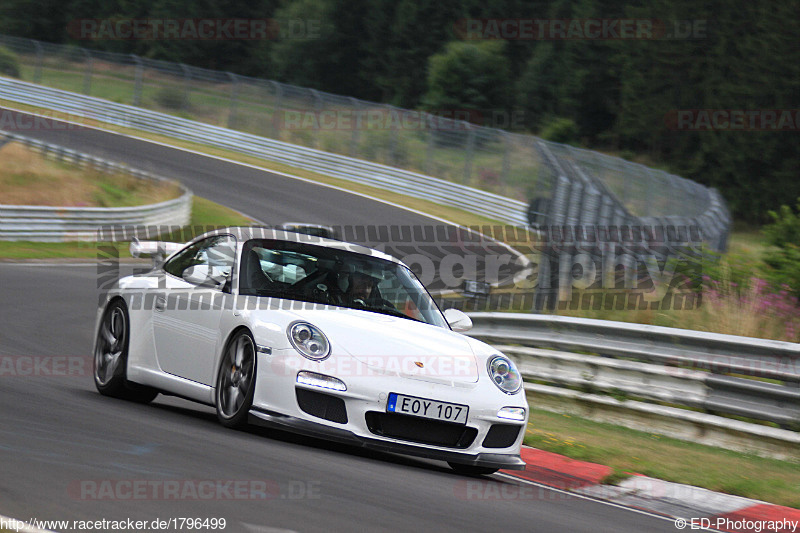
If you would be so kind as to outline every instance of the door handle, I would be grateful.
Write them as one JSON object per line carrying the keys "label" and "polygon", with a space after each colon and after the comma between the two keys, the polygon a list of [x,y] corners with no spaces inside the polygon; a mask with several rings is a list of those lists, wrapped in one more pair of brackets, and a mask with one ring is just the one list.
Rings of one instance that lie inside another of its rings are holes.
{"label": "door handle", "polygon": [[163,312],[165,310],[166,306],[166,297],[162,296],[158,296],[155,301],[154,307],[155,311],[159,312]]}

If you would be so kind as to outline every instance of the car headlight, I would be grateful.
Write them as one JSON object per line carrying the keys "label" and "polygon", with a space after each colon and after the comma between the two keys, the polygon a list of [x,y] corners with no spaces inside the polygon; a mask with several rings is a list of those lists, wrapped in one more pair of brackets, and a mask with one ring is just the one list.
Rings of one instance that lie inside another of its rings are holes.
{"label": "car headlight", "polygon": [[490,378],[500,390],[508,394],[513,394],[519,391],[522,385],[522,379],[518,370],[512,361],[506,357],[501,355],[496,355],[489,360],[487,367]]}
{"label": "car headlight", "polygon": [[304,356],[312,360],[318,361],[327,358],[330,354],[330,343],[324,334],[316,327],[306,322],[301,322],[292,323],[287,330],[288,337],[293,347]]}

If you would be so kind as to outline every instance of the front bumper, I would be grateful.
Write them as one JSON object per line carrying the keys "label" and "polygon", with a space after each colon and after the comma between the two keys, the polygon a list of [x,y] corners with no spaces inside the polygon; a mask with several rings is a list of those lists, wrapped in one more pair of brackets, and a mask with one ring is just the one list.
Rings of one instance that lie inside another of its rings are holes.
{"label": "front bumper", "polygon": [[286,430],[310,436],[380,451],[396,453],[475,466],[511,470],[524,470],[526,463],[517,455],[494,453],[485,453],[471,454],[452,451],[428,448],[423,446],[376,439],[357,435],[351,431],[295,417],[257,408],[253,408],[250,412],[250,422],[257,425]]}

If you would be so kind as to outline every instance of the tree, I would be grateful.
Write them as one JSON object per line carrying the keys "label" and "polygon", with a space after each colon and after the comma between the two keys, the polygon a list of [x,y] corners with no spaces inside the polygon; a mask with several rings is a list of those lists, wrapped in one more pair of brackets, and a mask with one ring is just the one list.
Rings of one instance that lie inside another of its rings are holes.
{"label": "tree", "polygon": [[442,53],[431,56],[428,63],[427,90],[423,100],[424,107],[435,112],[441,110],[457,110],[482,111],[507,110],[509,103],[509,80],[510,76],[508,60],[503,54],[503,41],[462,42],[455,41],[448,44]]}

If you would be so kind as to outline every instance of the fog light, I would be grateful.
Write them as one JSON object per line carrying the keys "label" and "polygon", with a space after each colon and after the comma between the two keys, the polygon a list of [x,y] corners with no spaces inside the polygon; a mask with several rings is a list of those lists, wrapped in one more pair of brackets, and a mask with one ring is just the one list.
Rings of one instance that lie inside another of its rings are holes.
{"label": "fog light", "polygon": [[497,412],[497,417],[500,418],[518,421],[525,421],[526,410],[524,408],[512,407],[503,407]]}
{"label": "fog light", "polygon": [[347,389],[344,382],[334,377],[308,371],[300,371],[297,375],[296,382],[300,384],[316,387],[340,391],[346,391]]}

